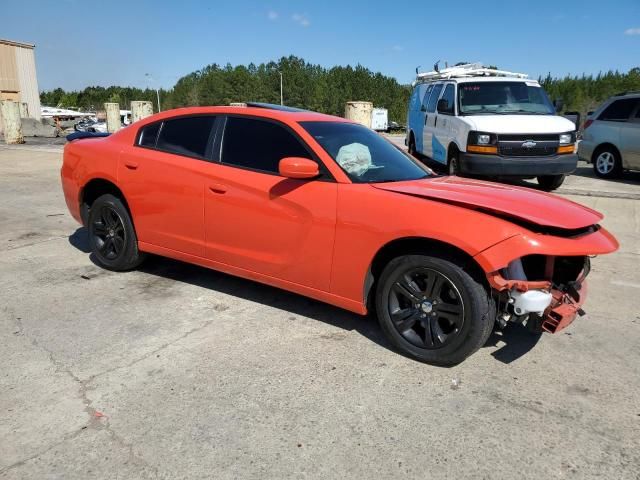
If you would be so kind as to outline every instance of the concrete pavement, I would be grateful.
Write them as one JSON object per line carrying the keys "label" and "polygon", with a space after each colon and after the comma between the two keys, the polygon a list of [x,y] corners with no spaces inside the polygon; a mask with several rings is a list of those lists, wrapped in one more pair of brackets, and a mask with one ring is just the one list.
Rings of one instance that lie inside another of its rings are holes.
{"label": "concrete pavement", "polygon": [[[569,198],[606,213],[604,224],[621,240],[621,252],[593,260],[587,315],[559,335],[534,337],[515,327],[493,336],[485,347],[462,364],[449,370],[421,364],[394,353],[372,319],[363,318],[297,295],[167,259],[152,258],[137,271],[118,274],[98,269],[89,259],[85,232],[68,215],[59,184],[60,148],[0,148],[0,378],[0,479],[179,478],[519,478],[640,479],[640,313],[640,203],[636,178],[614,184],[576,175],[566,185],[580,194]],[[619,198],[581,193],[598,191],[620,193]]]}

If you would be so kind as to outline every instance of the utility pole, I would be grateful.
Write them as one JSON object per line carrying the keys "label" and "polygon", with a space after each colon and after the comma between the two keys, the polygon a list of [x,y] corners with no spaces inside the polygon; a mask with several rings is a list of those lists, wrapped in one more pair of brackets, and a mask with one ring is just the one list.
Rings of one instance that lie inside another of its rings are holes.
{"label": "utility pole", "polygon": [[[159,88],[156,87],[155,90],[156,90],[157,102],[157,107],[159,113],[161,110],[160,96],[159,92]],[[153,78],[150,73],[145,73],[145,77],[147,77],[149,81],[149,82],[153,82]]]}

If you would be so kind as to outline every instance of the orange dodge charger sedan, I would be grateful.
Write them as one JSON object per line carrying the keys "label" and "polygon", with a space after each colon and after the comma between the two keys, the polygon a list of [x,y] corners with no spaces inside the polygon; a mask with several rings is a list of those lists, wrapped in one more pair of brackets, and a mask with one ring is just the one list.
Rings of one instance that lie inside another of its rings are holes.
{"label": "orange dodge charger sedan", "polygon": [[71,214],[87,228],[95,260],[105,268],[118,271],[133,269],[151,252],[268,284],[363,314],[374,311],[384,332],[398,351],[427,363],[446,365],[458,364],[484,344],[496,324],[522,323],[537,331],[558,332],[582,313],[590,256],[612,252],[619,247],[614,237],[598,224],[603,215],[578,204],[540,191],[436,174],[373,131],[335,116],[264,104],[250,104],[246,107],[202,107],[177,109],[156,114],[104,138],[78,138],[66,144],[61,174],[64,193]]}

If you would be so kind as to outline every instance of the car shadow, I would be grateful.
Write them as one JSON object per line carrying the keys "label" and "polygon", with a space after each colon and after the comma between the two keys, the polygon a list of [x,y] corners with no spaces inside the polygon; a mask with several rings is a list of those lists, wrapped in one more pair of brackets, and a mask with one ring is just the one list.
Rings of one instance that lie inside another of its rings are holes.
{"label": "car shadow", "polygon": [[491,354],[495,359],[505,364],[509,364],[522,357],[530,351],[536,346],[543,334],[541,333],[534,333],[521,324],[512,324],[501,330],[495,329],[483,347],[498,347],[502,342],[502,346]]}
{"label": "car shadow", "polygon": [[[150,255],[147,259],[137,270],[144,273],[196,286],[243,299],[266,306],[289,312],[293,321],[295,316],[307,317],[347,331],[354,331],[382,347],[400,354],[385,337],[373,315],[361,316],[331,305],[281,289],[195,265],[155,255]],[[509,363],[519,358],[532,349],[539,338],[532,334],[523,327],[515,325],[501,331],[494,331],[484,347],[494,347],[503,342],[504,346],[492,354],[498,360],[504,363]],[[86,227],[79,227],[69,238],[69,243],[83,253],[91,253]],[[88,258],[95,264],[93,253]]]}
{"label": "car shadow", "polygon": [[632,185],[640,185],[640,172],[636,171],[625,171],[617,178],[607,179],[603,179],[596,176],[593,170],[593,165],[580,161],[576,170],[572,175],[596,180],[604,182],[613,183]]}

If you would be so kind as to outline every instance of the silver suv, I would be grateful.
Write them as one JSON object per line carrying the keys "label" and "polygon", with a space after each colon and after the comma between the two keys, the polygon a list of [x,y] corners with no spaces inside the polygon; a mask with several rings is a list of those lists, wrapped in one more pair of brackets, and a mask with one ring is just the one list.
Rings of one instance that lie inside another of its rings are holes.
{"label": "silver suv", "polygon": [[640,92],[631,92],[616,95],[607,100],[591,115],[587,119],[584,126],[583,140],[579,143],[578,152],[579,158],[593,164],[595,174],[602,178],[610,178],[620,175],[623,170],[640,170]]}

